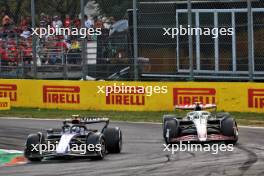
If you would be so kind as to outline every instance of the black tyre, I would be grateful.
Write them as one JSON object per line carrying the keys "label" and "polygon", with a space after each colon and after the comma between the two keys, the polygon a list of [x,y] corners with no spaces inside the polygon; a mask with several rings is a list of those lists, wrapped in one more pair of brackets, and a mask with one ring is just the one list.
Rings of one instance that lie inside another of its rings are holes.
{"label": "black tyre", "polygon": [[122,149],[122,133],[120,129],[121,128],[115,127],[117,128],[106,128],[103,133],[105,137],[106,141],[107,152],[108,151],[110,153],[120,153]]}
{"label": "black tyre", "polygon": [[[92,134],[90,134],[87,138],[86,143],[87,145],[92,144],[94,145],[95,149],[95,151],[94,151],[96,155],[91,157],[90,158],[94,160],[101,160],[105,157],[106,151],[106,144],[104,136],[102,134],[98,134],[94,133]],[[95,146],[97,146],[100,145],[100,150],[97,150],[99,149]],[[92,151],[88,151],[86,152],[90,152]]]}
{"label": "black tyre", "polygon": [[[40,153],[40,149],[39,145],[43,143],[44,143],[44,139],[40,139],[40,135],[38,134],[30,134],[27,139],[26,143],[26,147],[24,151],[24,154],[26,158],[30,161],[34,162],[39,161],[41,161],[43,157],[42,157]],[[38,145],[37,149],[36,149],[32,146],[37,146]]]}
{"label": "black tyre", "polygon": [[167,144],[171,143],[171,139],[177,137],[179,133],[179,130],[178,125],[176,121],[177,120],[169,120],[165,121],[164,127],[165,135],[165,141]]}
{"label": "black tyre", "polygon": [[226,118],[221,121],[221,132],[224,136],[233,137],[236,139],[233,141],[226,141],[227,143],[231,143],[235,144],[237,142],[238,138],[238,132],[237,125],[234,119],[232,118]]}
{"label": "black tyre", "polygon": [[166,136],[166,132],[165,125],[166,121],[173,120],[171,119],[177,118],[177,116],[173,114],[167,114],[169,115],[164,115],[163,118],[162,126],[163,130],[163,137],[165,140]]}
{"label": "black tyre", "polygon": [[172,120],[173,118],[177,118],[177,116],[173,114],[166,114],[168,115],[164,115],[163,118],[163,123],[167,120]]}

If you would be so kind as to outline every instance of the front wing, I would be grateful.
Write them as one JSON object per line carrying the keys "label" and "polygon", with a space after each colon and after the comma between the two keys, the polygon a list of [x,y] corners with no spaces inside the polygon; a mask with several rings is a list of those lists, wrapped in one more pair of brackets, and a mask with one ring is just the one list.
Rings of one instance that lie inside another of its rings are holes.
{"label": "front wing", "polygon": [[[207,134],[207,138],[206,141],[202,141],[204,142],[217,141],[234,141],[237,139],[234,137],[225,136],[221,134],[209,134],[208,136]],[[177,143],[178,142],[183,141],[181,142],[195,141],[199,142],[198,136],[196,135],[187,135],[179,137],[175,138],[173,138],[169,141]]]}

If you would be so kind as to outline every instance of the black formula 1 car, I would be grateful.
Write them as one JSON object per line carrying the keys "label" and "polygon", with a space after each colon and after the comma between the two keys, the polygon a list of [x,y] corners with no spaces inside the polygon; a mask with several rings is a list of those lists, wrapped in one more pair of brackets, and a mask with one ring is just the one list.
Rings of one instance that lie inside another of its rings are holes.
{"label": "black formula 1 car", "polygon": [[[49,129],[44,132],[39,132],[35,134],[30,134],[27,138],[25,146],[24,154],[27,159],[31,161],[41,161],[45,157],[87,157],[93,159],[103,159],[106,153],[120,153],[122,148],[122,133],[119,127],[111,128],[108,127],[109,123],[109,118],[79,118],[79,116],[74,116],[73,119],[63,121],[62,128],[58,129]],[[97,123],[105,123],[101,131],[94,129],[90,128],[90,124],[94,124]]]}
{"label": "black formula 1 car", "polygon": [[231,117],[229,113],[212,113],[208,111],[205,111],[205,109],[210,109],[214,108],[216,111],[216,105],[212,104],[208,104],[204,105],[198,103],[194,105],[188,105],[176,106],[175,109],[186,110],[193,110],[188,112],[185,117],[180,117],[176,115],[163,115],[163,136],[166,143],[169,144],[190,141],[202,142],[211,141],[223,141],[227,143],[235,144],[238,139],[238,129],[236,121]]}

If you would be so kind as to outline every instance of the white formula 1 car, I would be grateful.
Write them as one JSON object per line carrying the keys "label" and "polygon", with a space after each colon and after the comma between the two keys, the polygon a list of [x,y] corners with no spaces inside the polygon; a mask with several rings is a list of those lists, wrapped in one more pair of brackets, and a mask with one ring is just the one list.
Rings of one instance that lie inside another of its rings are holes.
{"label": "white formula 1 car", "polygon": [[[78,115],[71,119],[63,121],[62,128],[58,129],[49,129],[44,132],[39,132],[35,134],[30,134],[26,141],[24,154],[27,159],[31,161],[40,161],[46,157],[87,157],[93,159],[103,159],[106,153],[120,153],[122,148],[122,135],[121,131],[119,127],[111,128],[108,127],[109,122],[109,118],[81,118],[80,119]],[[99,123],[103,123],[104,127],[100,130],[95,129],[90,127],[91,124],[97,124]]]}
{"label": "white formula 1 car", "polygon": [[194,105],[190,105],[176,106],[175,109],[184,110],[193,110],[190,112],[188,112],[186,116],[181,118],[176,115],[163,115],[163,135],[164,139],[167,144],[191,141],[201,142],[216,141],[223,141],[226,143],[230,143],[235,144],[238,139],[238,128],[235,119],[231,118],[230,113],[213,113],[204,110],[209,109],[216,109],[216,104],[209,104],[203,105],[199,103],[195,103]]}

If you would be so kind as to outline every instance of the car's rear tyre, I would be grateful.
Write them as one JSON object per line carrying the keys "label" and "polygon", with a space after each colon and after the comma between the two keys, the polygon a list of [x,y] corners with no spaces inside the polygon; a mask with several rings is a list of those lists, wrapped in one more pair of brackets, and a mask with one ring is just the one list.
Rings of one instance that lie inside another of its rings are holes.
{"label": "car's rear tyre", "polygon": [[221,121],[221,132],[224,136],[233,137],[234,137],[234,140],[229,140],[225,142],[228,144],[236,144],[238,139],[238,130],[237,125],[234,119],[232,118],[226,118]]}
{"label": "car's rear tyre", "polygon": [[[27,139],[26,143],[26,147],[24,151],[24,155],[29,161],[33,162],[37,162],[42,160],[43,158],[40,153],[40,147],[39,145],[44,143],[44,141],[43,137],[38,134],[30,134]],[[34,146],[39,146],[35,148],[34,147]]]}
{"label": "car's rear tyre", "polygon": [[166,122],[165,120],[164,128],[165,134],[165,138],[164,138],[166,143],[168,144],[172,143],[171,140],[172,138],[176,138],[178,136],[179,132],[179,128],[176,120],[167,120]]}
{"label": "car's rear tyre", "polygon": [[[87,147],[89,144],[93,144],[94,145],[95,155],[96,156],[94,156],[89,157],[93,160],[100,160],[104,159],[106,152],[106,144],[104,136],[101,133],[100,135],[95,133],[92,133],[94,134],[90,134],[87,138],[86,141]],[[98,149],[97,145],[100,145],[100,149]],[[87,151],[88,153],[92,151]]]}
{"label": "car's rear tyre", "polygon": [[122,149],[122,143],[123,145],[122,137],[122,133],[119,127],[114,127],[116,128],[107,128],[103,131],[104,137],[105,135],[106,143],[107,151],[110,153],[120,153]]}

